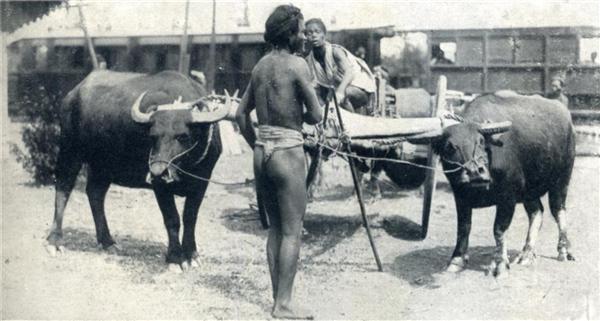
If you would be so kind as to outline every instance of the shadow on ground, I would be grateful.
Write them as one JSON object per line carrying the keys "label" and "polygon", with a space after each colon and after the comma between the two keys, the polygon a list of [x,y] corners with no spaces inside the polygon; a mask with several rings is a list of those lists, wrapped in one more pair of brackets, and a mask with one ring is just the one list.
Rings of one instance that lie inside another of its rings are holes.
{"label": "shadow on ground", "polygon": [[64,245],[67,251],[80,252],[104,253],[109,255],[109,259],[114,260],[119,264],[124,266],[128,270],[133,270],[144,273],[139,273],[139,277],[143,279],[145,275],[150,278],[155,274],[164,272],[166,268],[165,259],[167,248],[165,244],[153,241],[138,239],[128,235],[122,236],[113,236],[119,249],[114,251],[105,251],[98,247],[95,231],[82,229],[65,228],[63,234]]}
{"label": "shadow on ground", "polygon": [[422,226],[412,221],[407,218],[400,216],[394,216],[390,217],[383,218],[382,225],[383,229],[392,237],[404,240],[413,241],[420,241],[424,239],[421,236],[421,232]]}
{"label": "shadow on ground", "polygon": [[271,302],[265,293],[270,293],[271,291],[270,287],[260,287],[252,278],[244,276],[240,273],[233,272],[233,273],[227,275],[219,274],[201,274],[198,280],[194,282],[197,285],[211,288],[219,292],[228,298],[236,302],[243,301],[259,306],[265,311],[269,310]]}
{"label": "shadow on ground", "polygon": [[[434,289],[440,287],[441,280],[450,277],[458,277],[460,273],[445,272],[447,265],[450,260],[454,247],[436,247],[434,248],[418,250],[396,257],[389,269],[389,273],[407,282],[414,287],[422,287]],[[469,248],[469,253],[470,259],[466,267],[465,271],[473,271],[482,273],[487,275],[489,271],[488,267],[492,261],[495,247],[491,246],[484,247],[480,246]],[[519,252],[509,250],[509,257],[512,257]]]}
{"label": "shadow on ground", "polygon": [[322,214],[311,214],[306,216],[304,223],[304,228],[305,232],[302,239],[303,245],[307,247],[311,254],[306,258],[310,260],[325,253],[336,246],[345,239],[352,237],[362,224],[360,217],[354,216],[350,217],[346,216],[334,216]]}
{"label": "shadow on ground", "polygon": [[223,210],[220,216],[223,225],[228,229],[235,232],[242,232],[242,233],[255,235],[264,238],[267,234],[266,230],[262,228],[258,211],[249,207],[247,208],[228,208]]}
{"label": "shadow on ground", "polygon": [[[312,253],[311,258],[322,254],[334,247],[346,238],[351,238],[361,226],[362,222],[360,216],[336,216],[311,213],[305,216],[302,240],[303,245]],[[267,237],[267,231],[261,227],[257,211],[250,209],[229,208],[224,210],[221,216],[224,226],[231,231],[255,235],[264,239]],[[372,220],[375,215],[371,215],[368,219]]]}

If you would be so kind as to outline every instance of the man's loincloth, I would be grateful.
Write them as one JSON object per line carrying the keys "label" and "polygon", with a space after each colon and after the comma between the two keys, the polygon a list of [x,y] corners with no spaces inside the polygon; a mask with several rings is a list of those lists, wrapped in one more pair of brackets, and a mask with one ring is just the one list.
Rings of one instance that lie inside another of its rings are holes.
{"label": "man's loincloth", "polygon": [[296,130],[277,126],[264,125],[260,125],[258,129],[258,136],[255,145],[263,148],[264,155],[263,160],[263,164],[266,164],[270,159],[272,155],[275,151],[297,147],[303,145],[304,141],[302,133]]}

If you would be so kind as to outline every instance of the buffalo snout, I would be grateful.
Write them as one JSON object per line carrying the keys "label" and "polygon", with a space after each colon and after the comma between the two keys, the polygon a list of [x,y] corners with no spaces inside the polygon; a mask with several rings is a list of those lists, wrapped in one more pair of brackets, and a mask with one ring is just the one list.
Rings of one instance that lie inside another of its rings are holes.
{"label": "buffalo snout", "polygon": [[150,172],[153,177],[161,177],[166,171],[168,167],[166,162],[154,162],[150,167]]}
{"label": "buffalo snout", "polygon": [[170,183],[177,180],[177,177],[174,170],[169,167],[167,162],[155,162],[150,165],[150,174],[152,180],[159,180],[165,183]]}
{"label": "buffalo snout", "polygon": [[487,165],[483,162],[472,161],[466,163],[461,173],[459,179],[459,184],[464,185],[464,184],[477,185],[485,185],[491,183],[491,176]]}

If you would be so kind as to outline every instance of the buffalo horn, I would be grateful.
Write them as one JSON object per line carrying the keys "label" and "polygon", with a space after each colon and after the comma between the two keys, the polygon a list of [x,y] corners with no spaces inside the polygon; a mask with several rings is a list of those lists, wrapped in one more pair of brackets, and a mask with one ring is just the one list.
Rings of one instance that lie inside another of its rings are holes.
{"label": "buffalo horn", "polygon": [[512,125],[513,124],[509,121],[504,121],[502,122],[487,123],[481,124],[480,123],[478,131],[482,134],[485,135],[489,135],[501,133],[508,131]]}
{"label": "buffalo horn", "polygon": [[228,92],[226,88],[225,91],[224,89],[226,99],[231,99],[231,103],[229,105],[229,110],[227,115],[225,119],[234,122],[236,121],[236,115],[239,105],[239,100],[235,98],[237,97],[238,90],[234,93],[234,97],[232,99]]}
{"label": "buffalo horn", "polygon": [[202,112],[195,108],[190,111],[192,116],[192,123],[207,123],[216,122],[221,120],[225,118],[228,114],[230,109],[231,103],[231,98],[226,94],[226,100],[224,104],[217,104],[217,109],[213,111],[206,112]]}
{"label": "buffalo horn", "polygon": [[146,113],[142,112],[140,109],[141,102],[147,92],[143,92],[136,100],[133,105],[131,109],[131,115],[134,121],[140,123],[148,123],[153,113],[154,112]]}

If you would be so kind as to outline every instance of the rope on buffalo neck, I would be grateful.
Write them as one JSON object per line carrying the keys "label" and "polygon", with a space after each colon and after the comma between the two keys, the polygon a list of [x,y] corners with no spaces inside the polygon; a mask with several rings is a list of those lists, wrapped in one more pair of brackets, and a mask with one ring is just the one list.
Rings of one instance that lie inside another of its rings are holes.
{"label": "rope on buffalo neck", "polygon": [[[359,156],[353,153],[347,153],[331,147],[326,144],[318,143],[317,144],[324,148],[329,150],[337,154],[351,158],[363,160],[382,161],[404,164],[420,168],[431,170],[436,170],[436,168],[434,167],[418,164],[413,162],[395,159],[389,158],[377,157]],[[458,171],[462,169],[462,167],[458,167],[450,170],[443,170],[444,173],[452,173]]]}

